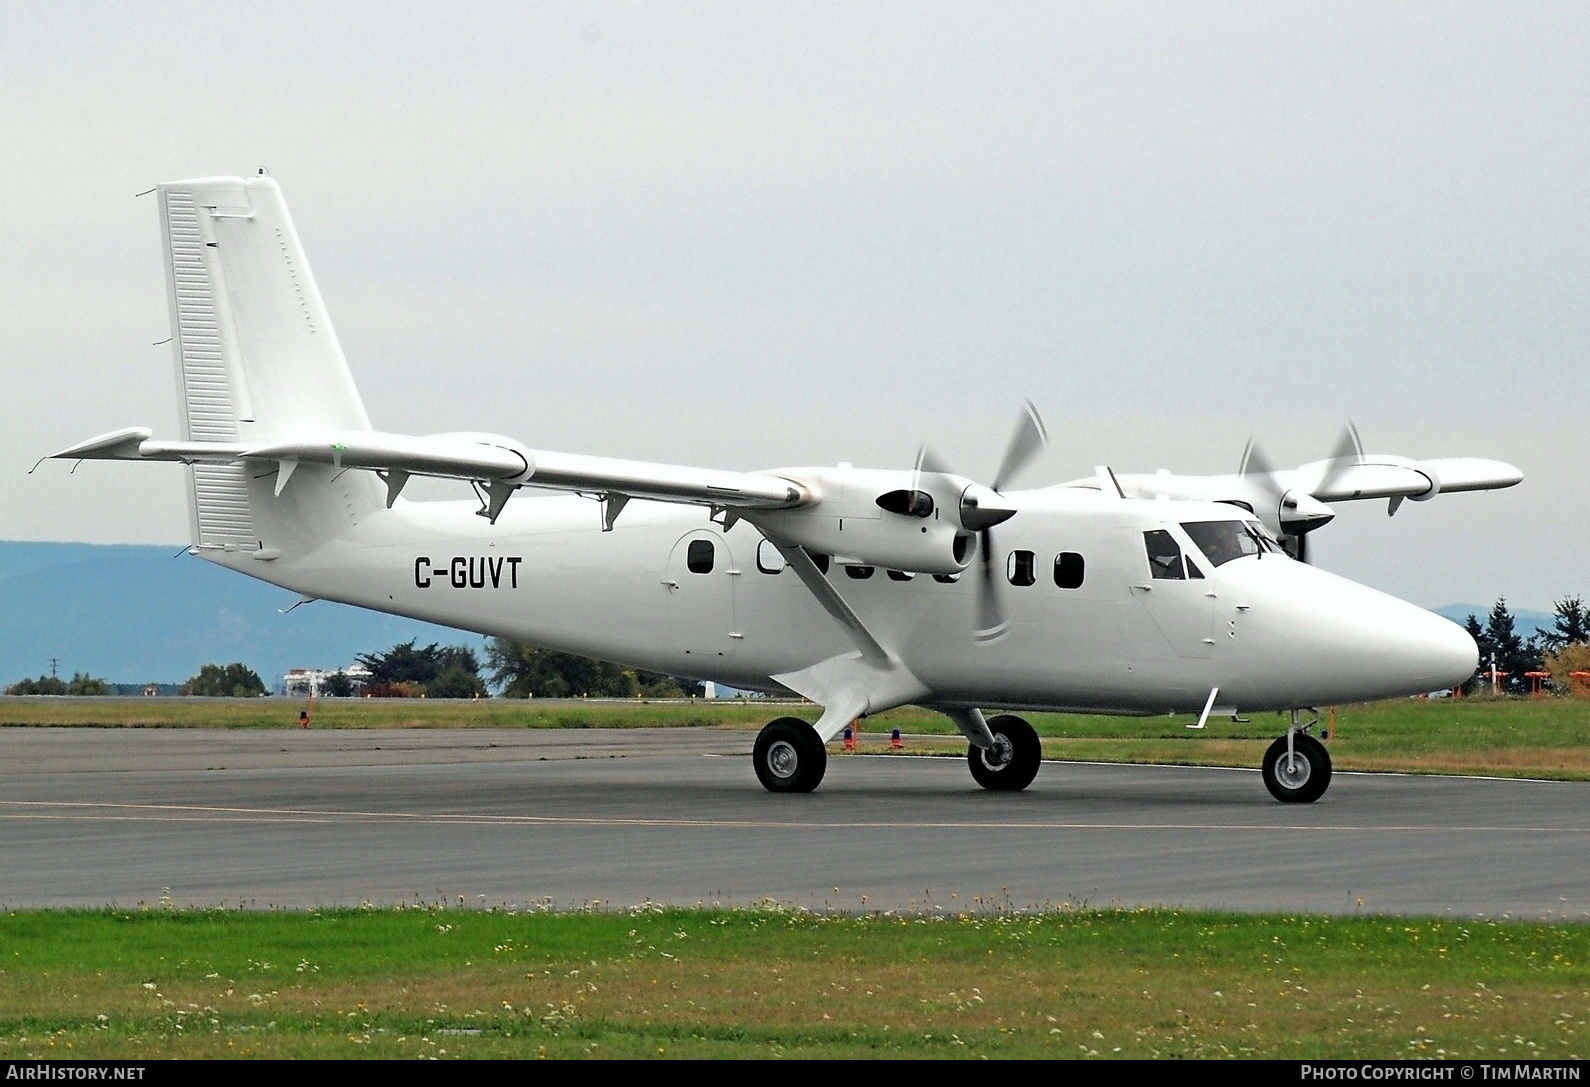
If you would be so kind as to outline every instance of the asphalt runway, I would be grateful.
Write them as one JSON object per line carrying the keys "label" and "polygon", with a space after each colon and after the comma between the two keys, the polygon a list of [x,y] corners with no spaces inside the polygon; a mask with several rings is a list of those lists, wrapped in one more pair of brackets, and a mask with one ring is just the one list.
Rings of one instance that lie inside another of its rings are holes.
{"label": "asphalt runway", "polygon": [[974,786],[963,759],[834,755],[822,788],[806,797],[764,793],[749,763],[753,732],[707,730],[492,730],[240,731],[0,728],[0,906],[137,904],[303,906],[465,898],[470,904],[751,904],[763,899],[818,909],[917,909],[1072,904],[1590,918],[1590,784],[1340,773],[1324,799],[1311,807],[1273,803],[1254,771],[1048,763],[1025,794],[993,795]]}

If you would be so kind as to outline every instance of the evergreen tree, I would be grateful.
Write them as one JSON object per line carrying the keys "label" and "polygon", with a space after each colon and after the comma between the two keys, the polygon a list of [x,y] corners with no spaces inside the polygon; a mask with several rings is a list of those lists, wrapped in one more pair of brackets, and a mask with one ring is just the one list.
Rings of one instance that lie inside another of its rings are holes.
{"label": "evergreen tree", "polygon": [[1480,665],[1481,670],[1488,669],[1492,647],[1485,629],[1474,614],[1470,613],[1467,617],[1465,626],[1468,633],[1475,641],[1479,651]]}
{"label": "evergreen tree", "polygon": [[1488,674],[1490,666],[1490,646],[1485,629],[1474,614],[1470,613],[1467,617],[1465,624],[1466,631],[1475,642],[1479,652],[1478,662],[1475,674],[1463,685],[1463,694],[1472,695],[1476,689],[1488,684]]}
{"label": "evergreen tree", "polygon": [[1590,612],[1579,595],[1565,596],[1554,604],[1554,626],[1549,630],[1540,632],[1539,639],[1544,649],[1554,652],[1570,645],[1590,643]]}
{"label": "evergreen tree", "polygon": [[1532,638],[1528,643],[1516,631],[1513,617],[1507,607],[1505,597],[1499,598],[1488,616],[1485,631],[1488,647],[1481,664],[1481,672],[1487,676],[1491,667],[1489,653],[1494,651],[1497,669],[1508,674],[1503,689],[1517,691],[1528,690],[1525,672],[1541,669],[1538,647]]}

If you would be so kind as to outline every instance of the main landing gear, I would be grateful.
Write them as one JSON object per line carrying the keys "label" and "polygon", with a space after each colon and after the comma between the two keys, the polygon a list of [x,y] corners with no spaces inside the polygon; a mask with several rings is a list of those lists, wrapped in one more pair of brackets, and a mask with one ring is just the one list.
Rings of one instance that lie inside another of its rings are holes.
{"label": "main landing gear", "polygon": [[1034,780],[1041,762],[1041,745],[1035,730],[1025,719],[1012,715],[999,715],[988,721],[987,726],[994,739],[993,747],[985,749],[974,744],[969,745],[968,762],[972,775],[979,785],[991,791],[1021,791]]}
{"label": "main landing gear", "polygon": [[[767,790],[779,793],[808,793],[820,784],[827,766],[827,749],[810,723],[795,717],[783,717],[771,722],[760,731],[753,749],[753,765],[758,778]],[[970,744],[967,759],[974,779],[987,790],[1013,793],[1024,789],[1034,780],[1041,762],[1041,745],[1036,732],[1026,720],[1012,715],[998,715],[985,723],[994,743],[988,747]],[[976,714],[977,734],[981,733],[981,716]]]}
{"label": "main landing gear", "polygon": [[826,747],[811,724],[798,718],[786,717],[774,720],[762,729],[754,745],[753,760],[757,776],[766,789],[773,792],[810,792],[820,783],[826,770],[827,756]]}
{"label": "main landing gear", "polygon": [[1293,709],[1287,734],[1273,743],[1266,752],[1262,765],[1262,776],[1266,787],[1274,798],[1284,803],[1311,803],[1319,799],[1328,788],[1332,774],[1331,759],[1323,744],[1306,733],[1320,719],[1316,712],[1312,721],[1300,724],[1300,712]]}

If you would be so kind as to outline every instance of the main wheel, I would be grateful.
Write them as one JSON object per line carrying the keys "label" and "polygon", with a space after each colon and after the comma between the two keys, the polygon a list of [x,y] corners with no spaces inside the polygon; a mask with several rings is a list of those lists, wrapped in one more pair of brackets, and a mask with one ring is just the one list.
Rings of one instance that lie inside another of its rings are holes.
{"label": "main wheel", "polygon": [[810,792],[820,783],[825,773],[827,758],[826,748],[811,725],[798,718],[787,717],[774,720],[761,730],[754,746],[753,759],[756,775],[767,790],[775,792]]}
{"label": "main wheel", "polygon": [[1288,759],[1288,743],[1285,737],[1276,740],[1267,750],[1262,765],[1262,776],[1266,787],[1274,798],[1285,803],[1312,803],[1325,793],[1332,775],[1331,759],[1324,746],[1312,737],[1298,732],[1293,738],[1293,757]]}
{"label": "main wheel", "polygon": [[999,715],[987,722],[996,742],[990,751],[972,745],[968,750],[968,761],[973,778],[986,789],[997,791],[1021,791],[1035,779],[1042,757],[1040,741],[1034,729],[1025,719],[1011,715]]}

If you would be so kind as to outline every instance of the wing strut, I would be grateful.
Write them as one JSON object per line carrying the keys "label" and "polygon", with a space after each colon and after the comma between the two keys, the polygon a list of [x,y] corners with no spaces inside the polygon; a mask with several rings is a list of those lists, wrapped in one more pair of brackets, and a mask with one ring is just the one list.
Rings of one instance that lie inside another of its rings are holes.
{"label": "wing strut", "polygon": [[894,663],[892,657],[877,640],[838,591],[817,567],[808,553],[798,545],[787,544],[769,535],[768,540],[773,543],[788,564],[829,614],[844,626],[865,660],[876,665],[885,666]]}

